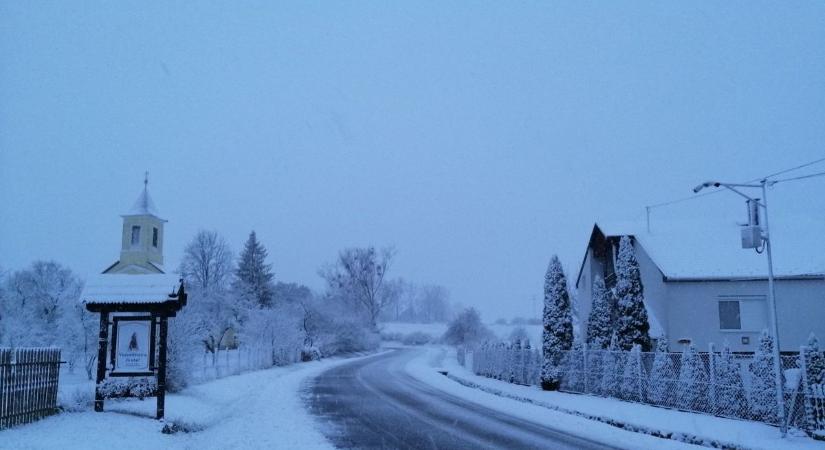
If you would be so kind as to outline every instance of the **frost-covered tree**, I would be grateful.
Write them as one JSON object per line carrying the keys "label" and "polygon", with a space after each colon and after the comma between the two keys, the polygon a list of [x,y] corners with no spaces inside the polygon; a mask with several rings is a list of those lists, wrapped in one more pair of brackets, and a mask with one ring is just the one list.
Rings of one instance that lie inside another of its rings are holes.
{"label": "frost-covered tree", "polygon": [[807,374],[807,380],[809,384],[821,384],[825,383],[825,355],[820,349],[818,340],[814,333],[811,333],[806,344],[803,349],[803,355],[805,359],[805,363]]}
{"label": "frost-covered tree", "polygon": [[233,286],[238,294],[247,296],[253,304],[263,308],[273,307],[273,281],[274,275],[271,268],[271,264],[267,264],[266,260],[268,253],[265,247],[257,238],[255,231],[252,231],[249,236],[241,253],[235,271],[235,278]]}
{"label": "frost-covered tree", "polygon": [[551,259],[545,276],[544,293],[543,326],[543,363],[541,379],[541,385],[543,390],[557,390],[561,379],[561,364],[564,353],[572,348],[573,342],[573,332],[570,301],[566,280],[561,263],[555,254]]}
{"label": "frost-covered tree", "polygon": [[202,293],[220,292],[226,289],[230,284],[232,275],[232,253],[224,238],[214,231],[201,230],[196,235],[185,247],[183,257],[179,267],[179,272],[186,280],[189,290],[197,290]]}
{"label": "frost-covered tree", "polygon": [[672,357],[668,350],[668,340],[663,337],[658,340],[656,350],[649,380],[648,397],[652,402],[658,405],[671,406],[674,398],[677,375]]}
{"label": "frost-covered tree", "polygon": [[707,396],[708,374],[704,364],[695,346],[691,344],[683,351],[680,364],[680,368],[679,381],[677,391],[677,402],[678,406],[684,409],[695,410],[700,411],[704,409],[707,403]]}
{"label": "frost-covered tree", "polygon": [[606,289],[603,279],[597,275],[593,283],[592,298],[592,307],[588,316],[587,329],[587,341],[589,349],[598,350],[605,349],[609,346],[613,331],[613,302],[611,298],[611,292]]}
{"label": "frost-covered tree", "polygon": [[13,346],[64,346],[64,356],[73,368],[82,348],[79,340],[72,337],[80,335],[72,322],[62,318],[72,313],[77,305],[82,287],[82,282],[67,268],[53,261],[36,261],[28,268],[15,272],[9,276],[6,282],[3,312],[4,320],[0,323],[3,327],[4,345]]}
{"label": "frost-covered tree", "polygon": [[459,345],[470,346],[479,344],[485,340],[493,337],[493,333],[483,325],[480,315],[474,308],[468,308],[459,314],[454,320],[450,322],[442,338],[445,343],[458,346]]}
{"label": "frost-covered tree", "polygon": [[331,297],[344,301],[355,309],[359,309],[364,313],[367,323],[374,331],[377,327],[377,320],[383,310],[393,304],[400,293],[400,284],[389,280],[387,276],[395,253],[392,248],[386,248],[378,251],[372,246],[364,248],[349,248],[340,252],[336,263],[321,270],[319,274],[325,279]]}
{"label": "frost-covered tree", "polygon": [[740,417],[745,408],[743,385],[739,365],[735,362],[729,344],[725,342],[721,353],[716,357],[715,364],[716,397],[715,402],[717,406],[717,410],[723,415],[735,417]]}
{"label": "frost-covered tree", "polygon": [[618,316],[616,327],[620,348],[624,350],[630,350],[634,344],[640,345],[643,351],[650,351],[649,325],[648,317],[644,302],[643,288],[639,266],[632,243],[628,236],[624,236],[620,239],[619,250],[616,265],[616,275],[617,279],[616,290]]}
{"label": "frost-covered tree", "polygon": [[625,357],[625,363],[621,387],[621,396],[626,400],[640,402],[644,400],[643,395],[643,377],[641,357],[641,348],[637,343]]}
{"label": "frost-covered tree", "polygon": [[229,289],[232,279],[232,260],[231,251],[225,240],[215,232],[207,231],[199,231],[193,239],[186,246],[179,270],[189,288],[189,303],[187,308],[191,310],[191,319],[194,325],[194,330],[204,345],[206,351],[212,353],[214,363],[219,351],[226,346],[229,331],[238,332],[250,308],[246,297],[237,295]]}
{"label": "frost-covered tree", "polygon": [[759,344],[750,367],[751,375],[750,410],[756,420],[775,420],[777,416],[777,407],[775,373],[774,343],[773,337],[768,334],[767,330],[763,330],[759,340]]}

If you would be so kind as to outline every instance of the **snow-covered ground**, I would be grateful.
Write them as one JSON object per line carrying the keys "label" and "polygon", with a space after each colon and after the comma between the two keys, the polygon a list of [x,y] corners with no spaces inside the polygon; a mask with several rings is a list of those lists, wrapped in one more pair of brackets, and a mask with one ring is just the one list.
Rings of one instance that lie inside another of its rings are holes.
{"label": "snow-covered ground", "polygon": [[[669,448],[673,445],[685,445],[673,440],[659,438],[639,433],[631,433],[598,421],[588,419],[582,416],[596,417],[630,425],[636,428],[693,438],[706,438],[708,443],[734,444],[746,449],[790,449],[825,450],[825,444],[803,436],[791,436],[781,439],[777,428],[754,422],[727,419],[654,407],[598,397],[554,392],[545,392],[534,386],[521,386],[477,376],[457,363],[453,351],[442,348],[432,347],[426,361],[414,360],[408,367],[408,371],[417,378],[435,385],[452,394],[475,401],[486,406],[499,409],[519,417],[533,417],[534,421],[574,433],[590,437],[609,436],[612,442],[620,447],[647,448]],[[468,387],[439,374],[437,370],[442,370],[477,387]],[[569,414],[559,411],[568,411],[576,414]],[[500,394],[495,396],[489,392]]]}
{"label": "snow-covered ground", "polygon": [[[187,433],[161,434],[162,424],[154,419],[155,398],[140,400],[107,401],[105,413],[86,412],[64,413],[33,423],[0,432],[0,448],[25,450],[32,449],[167,449],[297,449],[333,448],[317,430],[301,399],[302,384],[306,379],[334,366],[348,362],[353,359],[334,358],[326,360],[252,372],[213,381],[187,389],[181,393],[168,395],[166,407],[167,424],[177,423],[197,432]],[[83,380],[75,380],[78,385],[83,385]]]}

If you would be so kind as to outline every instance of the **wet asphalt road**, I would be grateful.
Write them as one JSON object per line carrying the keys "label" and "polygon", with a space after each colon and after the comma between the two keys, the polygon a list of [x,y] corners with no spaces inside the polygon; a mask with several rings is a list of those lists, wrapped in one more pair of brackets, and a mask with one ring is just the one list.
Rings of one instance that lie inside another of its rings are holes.
{"label": "wet asphalt road", "polygon": [[613,448],[573,436],[484,407],[440,391],[409,376],[403,370],[405,364],[421,350],[401,349],[343,365],[324,372],[310,384],[307,396],[308,408],[324,423],[323,432],[338,448],[376,449],[466,449],[489,448],[512,449],[603,449]]}

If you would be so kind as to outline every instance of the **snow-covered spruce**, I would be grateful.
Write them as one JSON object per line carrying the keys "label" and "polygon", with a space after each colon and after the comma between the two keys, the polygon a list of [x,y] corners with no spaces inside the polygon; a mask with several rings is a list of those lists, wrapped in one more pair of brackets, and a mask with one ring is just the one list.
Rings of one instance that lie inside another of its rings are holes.
{"label": "snow-covered spruce", "polygon": [[695,346],[691,344],[683,351],[681,359],[680,368],[679,381],[677,391],[677,406],[685,410],[703,411],[707,405],[707,396],[708,374],[704,364]]}
{"label": "snow-covered spruce", "polygon": [[774,423],[777,416],[777,407],[775,375],[774,341],[767,331],[763,330],[759,340],[759,344],[750,368],[751,376],[751,386],[749,403],[752,416],[757,420]]}
{"label": "snow-covered spruce", "polygon": [[729,345],[725,341],[722,351],[719,355],[712,355],[715,359],[715,386],[716,398],[714,402],[716,406],[716,412],[722,415],[730,417],[741,417],[745,410],[745,398],[743,384],[738,363],[735,362]]}
{"label": "snow-covered spruce", "polygon": [[233,287],[239,295],[245,296],[255,305],[261,307],[271,307],[273,303],[273,275],[271,265],[266,263],[268,252],[262,243],[258,241],[255,231],[252,230],[240,255],[235,273],[236,277]]}
{"label": "snow-covered spruce", "polygon": [[592,295],[593,301],[591,310],[588,317],[587,328],[587,342],[590,349],[597,350],[605,349],[609,346],[611,337],[613,332],[613,321],[614,311],[611,291],[606,289],[604,281],[601,277],[596,276],[593,285],[593,290]]}
{"label": "snow-covered spruce", "polygon": [[644,303],[643,288],[639,266],[632,243],[628,236],[623,236],[620,240],[619,251],[616,264],[616,275],[617,279],[616,290],[618,317],[616,327],[619,347],[623,350],[631,350],[636,343],[641,346],[643,351],[650,351],[649,325],[647,312]]}
{"label": "snow-covered spruce", "polygon": [[545,292],[543,315],[543,345],[542,352],[544,359],[541,377],[541,385],[544,390],[558,390],[561,379],[561,367],[563,352],[571,349],[573,342],[573,331],[570,300],[567,288],[567,281],[561,263],[555,254],[551,259],[545,277],[544,294]]}
{"label": "snow-covered spruce", "polygon": [[677,375],[672,354],[668,352],[668,342],[666,338],[662,337],[658,341],[649,380],[648,397],[654,404],[662,406],[674,406],[675,391]]}

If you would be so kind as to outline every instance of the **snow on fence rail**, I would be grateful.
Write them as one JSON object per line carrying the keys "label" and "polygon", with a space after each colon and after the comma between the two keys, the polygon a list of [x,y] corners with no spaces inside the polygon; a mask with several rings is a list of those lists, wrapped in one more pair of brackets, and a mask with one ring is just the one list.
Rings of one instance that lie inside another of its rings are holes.
{"label": "snow on fence rail", "polygon": [[[595,395],[651,405],[725,417],[758,421],[774,425],[779,425],[775,386],[771,366],[767,371],[749,355],[716,352],[696,353],[687,357],[682,353],[573,350],[563,352],[560,391]],[[487,343],[465,355],[462,348],[458,360],[466,360],[475,374],[518,384],[539,385],[542,362],[541,350],[508,343]],[[785,386],[785,399],[789,423],[812,432],[825,429],[825,384],[810,384],[804,363],[798,355],[781,357]]]}
{"label": "snow on fence rail", "polygon": [[54,348],[20,348],[14,349],[0,348],[0,429],[31,422],[52,414],[57,410],[57,403],[60,357],[60,349]]}

